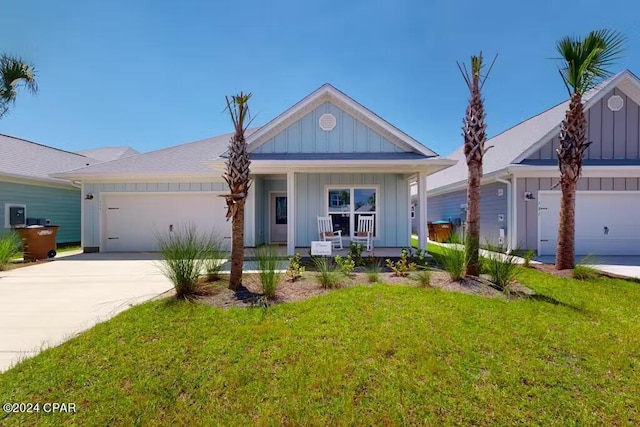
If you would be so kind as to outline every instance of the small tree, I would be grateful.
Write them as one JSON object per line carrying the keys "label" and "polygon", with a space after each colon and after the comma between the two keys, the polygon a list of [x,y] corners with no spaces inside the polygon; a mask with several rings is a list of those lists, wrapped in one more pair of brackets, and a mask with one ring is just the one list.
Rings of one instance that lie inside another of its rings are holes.
{"label": "small tree", "polygon": [[585,151],[591,143],[587,141],[587,122],[582,101],[583,94],[611,75],[608,68],[621,54],[625,40],[623,36],[610,30],[591,31],[584,39],[569,37],[564,38],[558,42],[556,48],[561,57],[560,74],[570,96],[570,104],[561,126],[559,147],[556,151],[560,173],[561,198],[555,268],[559,270],[573,268],[575,253],[575,200],[577,184],[582,172],[582,163]]}
{"label": "small tree", "polygon": [[225,100],[234,126],[234,134],[229,143],[228,158],[226,164],[226,171],[223,176],[229,187],[230,194],[225,195],[227,206],[226,218],[232,220],[232,239],[231,262],[231,271],[229,283],[229,289],[238,290],[242,285],[242,275],[244,256],[244,209],[246,200],[251,182],[249,178],[250,168],[250,161],[248,155],[245,134],[249,112],[248,101],[252,95],[241,93]]}
{"label": "small tree", "polygon": [[16,57],[3,54],[0,57],[0,119],[9,111],[10,105],[14,103],[17,96],[17,89],[22,86],[35,95],[39,89],[36,81],[34,68],[29,64]]}
{"label": "small tree", "polygon": [[467,225],[465,242],[467,263],[466,270],[467,275],[478,276],[480,272],[479,253],[480,231],[480,186],[483,173],[482,169],[483,157],[490,147],[485,147],[486,137],[486,130],[484,102],[481,95],[481,91],[497,57],[493,61],[486,74],[482,77],[481,73],[484,67],[482,53],[477,56],[471,56],[471,66],[468,70],[465,64],[457,64],[471,94],[463,122],[464,152],[468,168],[467,205]]}

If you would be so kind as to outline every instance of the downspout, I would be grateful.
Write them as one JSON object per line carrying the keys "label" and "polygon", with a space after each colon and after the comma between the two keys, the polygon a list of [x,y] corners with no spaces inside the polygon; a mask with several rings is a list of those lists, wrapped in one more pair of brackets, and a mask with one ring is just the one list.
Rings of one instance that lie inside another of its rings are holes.
{"label": "downspout", "polygon": [[508,253],[515,249],[513,246],[512,238],[514,230],[515,219],[512,210],[512,202],[513,204],[511,187],[512,185],[511,181],[502,179],[496,177],[495,181],[501,183],[505,184],[507,187],[506,191],[507,193],[507,213],[508,217],[507,226],[507,252]]}

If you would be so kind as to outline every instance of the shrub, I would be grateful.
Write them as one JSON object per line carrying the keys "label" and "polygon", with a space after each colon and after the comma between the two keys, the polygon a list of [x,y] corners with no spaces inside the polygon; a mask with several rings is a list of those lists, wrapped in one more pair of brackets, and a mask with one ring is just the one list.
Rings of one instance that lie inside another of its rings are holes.
{"label": "shrub", "polygon": [[14,232],[10,232],[0,237],[0,271],[4,270],[12,259],[17,257],[20,255],[22,247],[22,242],[19,236]]}
{"label": "shrub", "polygon": [[214,233],[212,233],[206,242],[206,247],[204,251],[204,266],[206,273],[207,280],[210,281],[219,280],[222,267],[228,258],[229,256],[226,250],[224,250],[224,244],[222,239]]}
{"label": "shrub", "polygon": [[527,268],[530,268],[531,266],[531,261],[535,255],[535,251],[532,249],[530,249],[523,254],[523,260],[524,258],[523,266]]}
{"label": "shrub", "polygon": [[340,281],[340,276],[335,266],[331,260],[324,257],[315,257],[313,260],[316,268],[318,272],[318,279],[323,288],[334,288],[338,286]]}
{"label": "shrub", "polygon": [[305,270],[305,267],[301,265],[301,257],[299,253],[296,253],[294,256],[289,258],[289,266],[285,274],[288,279],[292,282],[294,282],[300,279]]}
{"label": "shrub", "polygon": [[262,291],[265,297],[271,299],[275,297],[277,287],[279,284],[282,274],[280,271],[282,268],[282,262],[277,253],[277,249],[272,246],[264,246],[257,248],[255,253],[258,263],[260,272],[259,275],[262,287]]}
{"label": "shrub", "polygon": [[375,261],[370,259],[369,259],[367,264],[368,264],[366,272],[367,280],[368,278],[369,283],[374,283],[379,282],[379,274],[381,266],[380,265],[380,261],[376,259]]}
{"label": "shrub", "polygon": [[452,234],[450,238],[452,244],[443,246],[442,250],[442,254],[437,257],[438,262],[442,265],[443,269],[449,273],[451,280],[458,281],[463,278],[466,272],[467,262],[465,250],[464,248],[460,247],[460,240],[457,234]]}
{"label": "shrub", "polygon": [[364,252],[365,247],[364,245],[356,242],[351,242],[349,248],[349,255],[354,262],[354,266],[365,266],[365,260],[362,256],[363,250]]}
{"label": "shrub", "polygon": [[416,263],[409,262],[407,250],[403,248],[401,251],[400,259],[395,262],[389,259],[386,260],[386,266],[392,270],[395,276],[400,277],[407,277],[410,271],[416,268]]}
{"label": "shrub", "polygon": [[408,261],[415,264],[419,267],[425,267],[429,264],[429,259],[428,250],[424,249],[410,247],[406,249],[407,251]]}
{"label": "shrub", "polygon": [[594,280],[599,278],[600,274],[597,269],[593,268],[588,264],[594,264],[595,262],[593,258],[588,256],[582,259],[581,259],[579,263],[575,265],[572,273],[572,278],[580,280]]}
{"label": "shrub", "polygon": [[354,273],[355,265],[354,261],[349,254],[344,258],[338,255],[334,259],[341,273],[348,277],[353,277]]}
{"label": "shrub", "polygon": [[430,270],[426,269],[421,269],[414,275],[413,279],[422,287],[430,287],[432,275]]}
{"label": "shrub", "polygon": [[155,233],[162,259],[160,268],[164,275],[172,281],[178,299],[192,300],[203,293],[203,289],[198,283],[201,273],[205,266],[208,252],[212,240],[211,236],[199,235],[194,224],[177,227],[176,231],[166,234]]}
{"label": "shrub", "polygon": [[484,263],[492,282],[501,290],[508,293],[510,290],[510,286],[516,278],[518,266],[517,256],[496,251],[494,246],[488,244],[489,256],[486,258]]}

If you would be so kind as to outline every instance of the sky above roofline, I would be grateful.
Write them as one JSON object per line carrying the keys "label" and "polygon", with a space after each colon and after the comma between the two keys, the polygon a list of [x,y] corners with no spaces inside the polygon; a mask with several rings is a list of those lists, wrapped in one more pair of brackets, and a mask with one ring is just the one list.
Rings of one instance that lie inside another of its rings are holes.
{"label": "sky above roofline", "polygon": [[640,73],[640,31],[636,17],[640,11],[636,1],[622,0],[603,8],[601,2],[585,0],[578,9],[570,3],[547,0],[533,3],[509,2],[486,2],[479,10],[462,1],[327,1],[320,4],[281,1],[229,3],[186,1],[175,7],[175,1],[97,2],[36,0],[32,2],[11,2],[2,6],[5,19],[0,29],[0,51],[22,56],[37,67],[41,91],[37,97],[22,92],[11,112],[0,120],[0,132],[69,151],[109,146],[129,146],[144,152],[231,132],[231,123],[225,109],[224,97],[242,90],[252,92],[253,126],[261,126],[327,82],[439,154],[448,155],[461,144],[460,129],[468,94],[455,63],[482,49],[489,60],[495,53],[500,54],[484,92],[487,108],[488,135],[492,136],[566,99],[566,92],[556,70],[554,43],[560,38],[607,26],[626,34],[629,43],[624,58],[613,67],[614,73],[626,68]]}

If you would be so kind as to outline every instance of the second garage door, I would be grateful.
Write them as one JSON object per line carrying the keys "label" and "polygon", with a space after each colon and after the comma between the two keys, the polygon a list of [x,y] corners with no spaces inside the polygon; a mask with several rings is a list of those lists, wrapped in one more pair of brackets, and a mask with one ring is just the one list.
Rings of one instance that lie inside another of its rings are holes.
{"label": "second garage door", "polygon": [[166,235],[177,230],[189,224],[194,224],[199,232],[205,233],[214,232],[224,239],[225,243],[230,243],[231,229],[231,222],[227,222],[225,217],[226,209],[225,200],[216,194],[208,193],[198,193],[192,194],[183,192],[158,194],[140,193],[109,195],[104,196],[102,209],[103,227],[103,248],[108,252],[137,251],[158,251],[156,234]]}
{"label": "second garage door", "polygon": [[[576,195],[576,218],[575,251],[576,255],[640,255],[640,223],[639,219],[640,205],[640,193],[636,192],[609,191],[605,192],[597,191],[578,191]],[[539,192],[539,218],[538,229],[540,255],[554,255],[556,249],[560,204],[560,192]]]}

